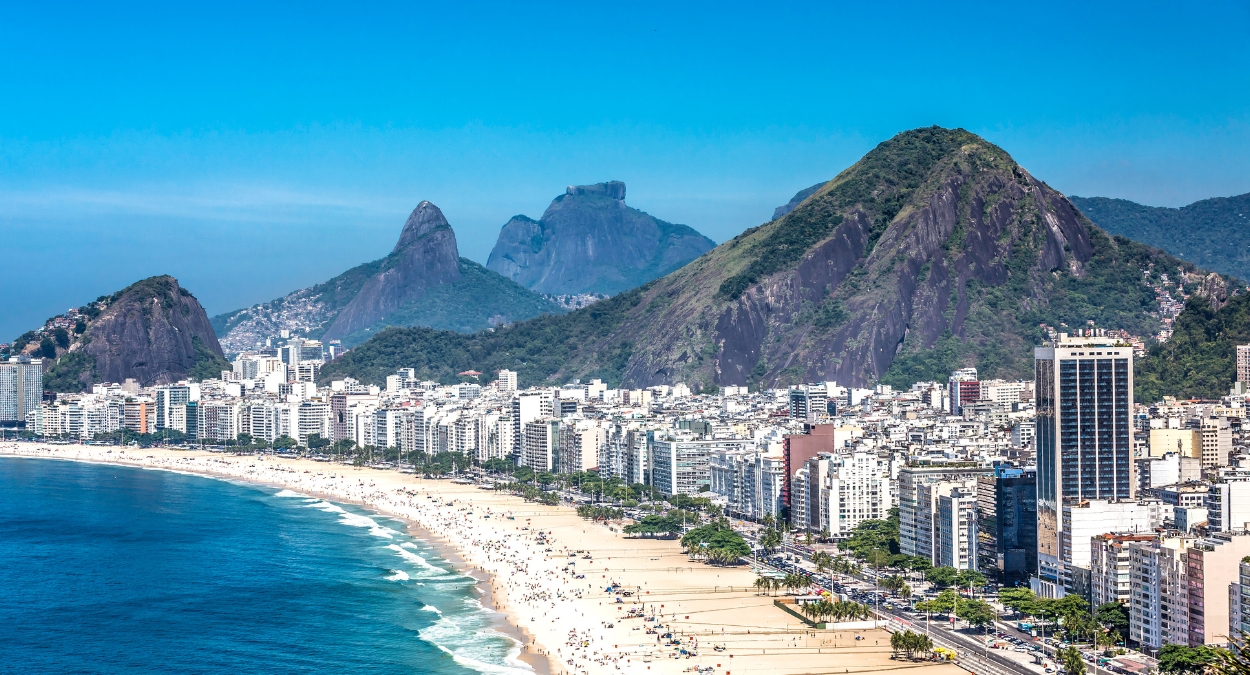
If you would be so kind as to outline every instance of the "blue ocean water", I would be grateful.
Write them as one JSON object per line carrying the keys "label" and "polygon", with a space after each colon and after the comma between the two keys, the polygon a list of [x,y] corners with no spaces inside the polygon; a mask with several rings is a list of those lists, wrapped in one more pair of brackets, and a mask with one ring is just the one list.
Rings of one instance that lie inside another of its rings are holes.
{"label": "blue ocean water", "polygon": [[496,631],[498,616],[482,609],[473,580],[456,572],[429,546],[406,535],[402,523],[349,506],[341,506],[287,492],[162,471],[58,461],[0,458],[0,673],[203,673],[451,674],[527,672],[515,659],[516,641]]}

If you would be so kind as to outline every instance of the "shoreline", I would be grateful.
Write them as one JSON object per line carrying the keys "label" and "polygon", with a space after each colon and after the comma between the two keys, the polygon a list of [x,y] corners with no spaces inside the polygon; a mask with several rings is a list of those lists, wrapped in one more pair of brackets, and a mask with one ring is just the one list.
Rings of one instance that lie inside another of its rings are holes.
{"label": "shoreline", "polygon": [[[678,674],[701,668],[703,675],[784,675],[912,671],[964,673],[953,664],[891,660],[888,634],[883,630],[831,631],[807,629],[751,587],[756,576],[744,567],[717,567],[689,561],[676,542],[625,538],[602,524],[581,520],[571,507],[534,505],[514,496],[391,471],[261,455],[229,455],[193,450],[5,442],[0,445],[0,457],[58,459],[171,471],[296,491],[316,498],[358,506],[404,522],[412,536],[428,544],[457,571],[475,580],[481,606],[496,613],[492,629],[517,641],[520,653],[510,656],[541,675],[590,675],[594,673]],[[661,634],[671,634],[680,644],[665,641]]]}

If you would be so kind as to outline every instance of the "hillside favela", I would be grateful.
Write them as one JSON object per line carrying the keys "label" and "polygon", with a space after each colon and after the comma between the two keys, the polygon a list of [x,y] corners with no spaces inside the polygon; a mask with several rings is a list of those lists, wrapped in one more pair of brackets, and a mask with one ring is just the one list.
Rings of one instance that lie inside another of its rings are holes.
{"label": "hillside favela", "polygon": [[[1008,8],[908,13],[850,6],[718,7],[716,19],[687,10],[517,9],[261,9],[247,18],[188,9],[69,19],[26,7],[12,18],[30,34],[1,49],[29,110],[0,114],[0,226],[10,232],[0,342],[0,639],[5,667],[21,673],[271,673],[493,675],[1157,674],[1242,675],[1250,670],[1250,109],[1245,5],[1197,8],[1050,8],[1059,24]],[[1033,92],[932,34],[970,29],[1036,47]],[[115,36],[58,52],[50,45],[104,23]],[[151,36],[190,20],[200,32],[177,46]],[[65,87],[99,77],[87,107],[72,106]],[[909,43],[886,46],[860,36],[886,22]],[[751,34],[771,51],[748,54],[722,44]],[[596,39],[563,35],[569,21],[598,26]],[[536,41],[526,54],[507,44],[520,31]]]}

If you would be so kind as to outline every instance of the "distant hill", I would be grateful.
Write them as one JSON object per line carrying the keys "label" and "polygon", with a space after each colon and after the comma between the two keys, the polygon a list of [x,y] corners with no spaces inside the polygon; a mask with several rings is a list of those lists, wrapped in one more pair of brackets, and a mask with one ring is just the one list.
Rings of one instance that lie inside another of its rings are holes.
{"label": "distant hill", "polygon": [[712,248],[715,243],[688,226],[665,222],[625,204],[625,184],[617,180],[593,185],[568,187],[565,194],[556,197],[538,221],[523,215],[514,216],[503,226],[486,266],[532,290],[551,295],[602,294],[610,295],[634,288],[679,268]]}
{"label": "distant hill", "polygon": [[772,219],[775,220],[791,212],[809,197],[817,192],[826,183],[822,182],[800,191],[794,195],[790,201],[783,205],[776,207],[773,214]]}
{"label": "distant hill", "polygon": [[1096,224],[1109,232],[1130,238],[1167,251],[1176,256],[1211,270],[1250,280],[1250,193],[1241,195],[1202,200],[1181,208],[1151,207],[1126,200],[1100,197],[1070,197],[1071,201]]}
{"label": "distant hill", "polygon": [[256,347],[258,343],[284,329],[301,335],[328,340],[339,339],[347,348],[364,341],[386,326],[425,326],[468,333],[548,313],[564,313],[564,309],[556,303],[458,255],[455,234],[439,208],[423,200],[410,215],[392,252],[382,259],[359,265],[328,281],[263,304],[212,317],[212,323],[227,352],[235,353]]}
{"label": "distant hill", "polygon": [[1017,164],[1005,151],[965,130],[933,127],[904,132],[882,143],[778,219],[745,232],[664,277],[566,315],[541,317],[492,332],[461,335],[422,329],[385,330],[324,370],[325,379],[346,376],[377,383],[397,367],[414,367],[425,377],[453,380],[457,371],[514,368],[526,385],[596,376],[624,387],[683,382],[702,390],[722,385],[777,386],[830,379],[854,387],[882,383],[905,387],[919,380],[944,379],[955,367],[976,366],[984,378],[1031,378],[1032,348],[1043,339],[1042,323],[1060,329],[1095,325],[1148,336],[1161,328],[1156,288],[1168,273],[1172,291],[1201,296],[1226,287],[1226,281],[1159,250],[1098,229],[1065,198]]}
{"label": "distant hill", "polygon": [[120,382],[132,377],[145,386],[170,383],[183,379],[203,379],[219,377],[221,369],[229,369],[205,312],[193,295],[179,285],[176,279],[167,275],[148,278],[52,320],[41,336],[32,331],[18,338],[13,347],[15,353],[24,353],[54,361],[45,371],[44,389],[60,392],[88,391],[94,382]]}

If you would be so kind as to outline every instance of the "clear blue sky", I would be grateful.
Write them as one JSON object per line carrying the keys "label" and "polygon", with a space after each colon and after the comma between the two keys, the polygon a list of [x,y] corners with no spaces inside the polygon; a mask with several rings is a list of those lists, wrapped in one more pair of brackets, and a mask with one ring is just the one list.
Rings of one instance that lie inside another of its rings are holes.
{"label": "clear blue sky", "polygon": [[423,198],[441,206],[458,234],[462,255],[483,262],[502,223],[518,212],[536,217],[567,184],[625,180],[630,204],[670,221],[688,223],[719,242],[763,221],[797,190],[836,174],[877,143],[904,129],[933,124],[964,127],[998,143],[1036,175],[1067,194],[1113,196],[1167,206],[1250,191],[1250,10],[1245,3],[776,4],[572,3],[533,8],[517,3],[227,5],[0,4],[0,222],[7,270],[0,278],[0,340],[7,340],[63,310],[152,274],[173,273],[213,314],[270,299],[389,252],[408,212]]}

